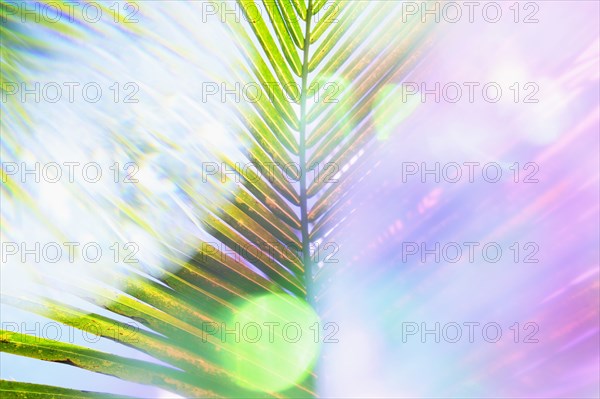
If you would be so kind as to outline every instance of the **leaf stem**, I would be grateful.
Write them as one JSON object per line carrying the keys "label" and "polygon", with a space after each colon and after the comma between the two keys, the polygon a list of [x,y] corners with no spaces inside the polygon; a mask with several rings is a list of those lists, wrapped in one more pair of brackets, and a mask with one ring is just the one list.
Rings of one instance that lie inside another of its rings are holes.
{"label": "leaf stem", "polygon": [[310,41],[312,12],[312,0],[308,0],[303,55],[302,73],[301,106],[300,124],[299,155],[301,168],[300,185],[301,232],[302,236],[302,246],[304,270],[304,274],[306,289],[306,299],[309,304],[314,305],[312,295],[312,266],[310,256],[310,241],[309,234],[307,184],[306,145],[306,128],[307,122],[306,118],[307,112],[307,89]]}

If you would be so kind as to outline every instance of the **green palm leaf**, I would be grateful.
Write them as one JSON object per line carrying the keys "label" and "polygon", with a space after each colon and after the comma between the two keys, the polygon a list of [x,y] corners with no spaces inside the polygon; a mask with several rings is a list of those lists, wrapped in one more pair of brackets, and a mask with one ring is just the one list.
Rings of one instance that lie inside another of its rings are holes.
{"label": "green palm leaf", "polygon": [[[1,351],[69,365],[139,383],[152,385],[190,397],[315,397],[314,359],[307,355],[314,347],[293,350],[278,345],[249,347],[243,343],[226,343],[213,329],[233,320],[251,320],[254,315],[281,322],[312,319],[307,304],[317,309],[316,271],[310,246],[323,238],[350,210],[344,198],[367,171],[359,154],[378,148],[373,112],[382,105],[377,96],[386,85],[400,81],[416,63],[423,50],[428,27],[418,21],[401,22],[388,16],[397,4],[393,2],[331,1],[319,0],[261,1],[267,12],[261,15],[251,14],[258,4],[250,0],[237,1],[246,18],[243,24],[227,19],[242,60],[236,69],[238,79],[259,84],[264,95],[250,105],[235,104],[237,127],[249,161],[263,171],[275,171],[255,178],[239,169],[240,184],[232,186],[208,182],[218,188],[218,200],[209,200],[192,187],[181,187],[197,205],[201,227],[215,239],[202,244],[194,257],[185,263],[174,259],[170,270],[113,270],[111,278],[125,283],[121,293],[84,286],[71,287],[70,292],[103,308],[108,312],[94,313],[54,300],[3,295],[2,302],[142,351],[172,367],[164,366],[48,339],[37,339],[12,331],[2,331]],[[55,387],[3,381],[0,389],[6,397],[112,397],[104,394],[73,391]],[[316,168],[335,172],[336,184],[312,172]],[[131,337],[131,327],[122,321],[121,315],[144,326]],[[3,25],[2,34],[8,33],[13,42],[21,36]],[[269,168],[271,164],[298,166],[294,169]],[[236,166],[232,160],[222,158],[233,170]],[[317,93],[327,101],[311,101]],[[16,78],[3,75],[3,81]]]}

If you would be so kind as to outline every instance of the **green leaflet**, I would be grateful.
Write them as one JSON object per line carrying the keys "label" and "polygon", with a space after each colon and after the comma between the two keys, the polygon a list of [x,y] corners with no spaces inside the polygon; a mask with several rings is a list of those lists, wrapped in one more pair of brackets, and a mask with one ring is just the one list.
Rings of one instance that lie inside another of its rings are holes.
{"label": "green leaflet", "polygon": [[3,352],[71,365],[92,371],[100,372],[139,383],[156,385],[164,389],[180,391],[192,396],[198,396],[212,395],[208,392],[194,386],[190,377],[179,371],[142,361],[122,357],[89,349],[75,345],[3,330],[0,333],[0,342]]}
{"label": "green leaflet", "polygon": [[129,396],[105,394],[105,393],[82,391],[68,389],[57,387],[4,380],[0,380],[0,397],[8,399],[95,399],[122,399],[133,398]]}

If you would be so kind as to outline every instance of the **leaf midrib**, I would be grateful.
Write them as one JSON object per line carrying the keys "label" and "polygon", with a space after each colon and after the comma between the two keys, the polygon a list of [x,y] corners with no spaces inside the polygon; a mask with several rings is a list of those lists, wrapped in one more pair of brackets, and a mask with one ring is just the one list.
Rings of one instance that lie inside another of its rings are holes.
{"label": "leaf midrib", "polygon": [[306,298],[309,304],[314,304],[311,298],[312,292],[312,270],[310,258],[310,238],[308,226],[309,222],[308,215],[308,208],[306,157],[307,98],[307,91],[309,68],[309,55],[311,34],[312,4],[313,0],[308,0],[305,30],[302,67],[302,77],[300,120],[299,151],[299,159],[301,168],[300,185],[300,200],[302,247],[304,270],[304,276],[306,288]]}

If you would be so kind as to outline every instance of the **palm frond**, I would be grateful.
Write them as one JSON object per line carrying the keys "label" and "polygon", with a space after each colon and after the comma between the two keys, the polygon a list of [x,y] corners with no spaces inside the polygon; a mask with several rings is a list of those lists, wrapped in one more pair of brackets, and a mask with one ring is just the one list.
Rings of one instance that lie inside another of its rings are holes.
{"label": "palm frond", "polygon": [[[155,386],[190,397],[304,397],[316,395],[313,352],[319,348],[313,345],[296,350],[259,346],[251,350],[241,342],[227,342],[215,334],[215,325],[222,329],[239,320],[251,320],[257,313],[260,321],[301,322],[306,330],[318,305],[314,279],[319,267],[314,264],[311,245],[324,239],[348,213],[347,197],[360,179],[370,172],[361,155],[378,147],[373,112],[382,106],[378,95],[387,85],[397,83],[417,64],[426,46],[428,26],[415,19],[399,24],[396,2],[330,1],[318,0],[266,1],[239,0],[237,4],[246,18],[235,21],[216,3],[236,42],[240,61],[234,68],[234,83],[256,83],[264,95],[249,104],[234,104],[236,134],[243,144],[246,160],[264,172],[251,177],[231,159],[221,155],[222,162],[237,171],[236,184],[205,183],[216,189],[216,198],[207,199],[197,187],[181,187],[194,204],[198,225],[213,238],[202,243],[193,257],[185,262],[173,257],[170,268],[140,265],[110,273],[110,279],[124,281],[120,292],[81,285],[69,287],[69,292],[102,307],[103,313],[92,313],[54,299],[4,295],[2,302],[142,351],[172,368],[47,339],[32,342],[29,336],[6,330],[0,343],[4,352],[67,364],[134,382]],[[57,397],[111,397],[87,392],[77,393],[60,388],[2,381],[2,391],[10,397],[53,395]],[[143,325],[132,340],[114,331],[127,331],[128,325],[119,319],[123,316]],[[330,176],[310,172],[330,170]],[[264,13],[251,12],[262,5]]]}

